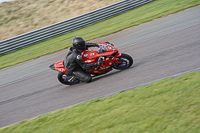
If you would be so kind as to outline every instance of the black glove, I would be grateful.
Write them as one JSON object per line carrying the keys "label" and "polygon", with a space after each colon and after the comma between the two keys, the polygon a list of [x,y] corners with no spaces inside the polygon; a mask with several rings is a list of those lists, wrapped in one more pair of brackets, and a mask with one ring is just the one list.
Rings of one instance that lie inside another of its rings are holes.
{"label": "black glove", "polygon": [[99,66],[104,63],[103,59],[101,59],[97,61],[97,66]]}
{"label": "black glove", "polygon": [[99,58],[97,62],[95,63],[93,63],[93,68],[97,67],[98,66],[99,66],[104,63],[104,59],[103,58]]}

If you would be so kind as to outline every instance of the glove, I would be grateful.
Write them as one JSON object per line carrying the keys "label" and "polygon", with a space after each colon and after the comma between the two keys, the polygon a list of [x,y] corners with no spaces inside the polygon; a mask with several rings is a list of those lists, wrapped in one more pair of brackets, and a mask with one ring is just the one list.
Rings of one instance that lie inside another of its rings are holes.
{"label": "glove", "polygon": [[93,67],[91,68],[94,68],[98,66],[99,66],[104,63],[104,59],[100,57],[96,63],[93,63]]}
{"label": "glove", "polygon": [[103,59],[101,59],[97,61],[97,66],[99,66],[104,63]]}

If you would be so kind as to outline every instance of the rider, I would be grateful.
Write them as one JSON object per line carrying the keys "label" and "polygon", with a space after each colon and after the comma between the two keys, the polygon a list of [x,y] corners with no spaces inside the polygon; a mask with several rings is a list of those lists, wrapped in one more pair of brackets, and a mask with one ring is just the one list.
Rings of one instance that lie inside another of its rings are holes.
{"label": "rider", "polygon": [[84,82],[90,82],[92,79],[91,75],[88,72],[90,69],[95,68],[100,65],[104,63],[102,62],[104,61],[100,60],[95,63],[90,64],[86,64],[82,59],[82,57],[81,53],[86,50],[89,48],[87,47],[99,47],[99,45],[95,43],[85,43],[84,39],[81,37],[75,37],[74,39],[73,37],[72,45],[74,46],[70,47],[70,48],[64,60],[64,65],[67,72],[72,75],[77,79]]}

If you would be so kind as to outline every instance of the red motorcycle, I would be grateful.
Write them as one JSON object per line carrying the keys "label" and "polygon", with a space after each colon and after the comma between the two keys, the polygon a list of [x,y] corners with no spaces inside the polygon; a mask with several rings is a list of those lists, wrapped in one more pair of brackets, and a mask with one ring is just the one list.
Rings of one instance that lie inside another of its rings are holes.
{"label": "red motorcycle", "polygon": [[[132,57],[126,54],[122,53],[119,52],[119,51],[114,45],[107,42],[105,43],[96,43],[99,44],[99,49],[97,50],[86,50],[83,52],[82,53],[82,58],[85,63],[94,63],[98,61],[99,60],[104,60],[104,63],[100,66],[98,66],[94,69],[90,69],[89,72],[91,75],[92,76],[96,76],[107,73],[108,72],[112,70],[112,68],[122,70],[129,68],[133,63],[133,61]],[[65,69],[64,64],[64,60],[60,61],[59,61],[49,66],[50,68],[59,72],[58,75],[58,80],[62,83],[66,85],[71,85],[76,84],[80,82],[79,80],[74,78],[74,76],[69,74]]]}

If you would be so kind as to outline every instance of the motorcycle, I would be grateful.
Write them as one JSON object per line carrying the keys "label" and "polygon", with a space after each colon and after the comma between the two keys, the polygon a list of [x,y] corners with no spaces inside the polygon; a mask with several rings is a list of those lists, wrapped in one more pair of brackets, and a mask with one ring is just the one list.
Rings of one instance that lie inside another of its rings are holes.
{"label": "motorcycle", "polygon": [[[98,61],[99,60],[103,60],[104,62],[103,64],[93,69],[90,69],[89,72],[90,73],[92,77],[107,73],[108,72],[114,69],[123,70],[128,68],[132,66],[133,62],[133,61],[132,57],[127,54],[122,53],[112,44],[108,42],[104,42],[106,43],[96,43],[99,44],[99,49],[97,50],[92,50],[94,49],[88,50],[84,50],[86,51],[82,52],[82,60],[86,63],[94,63]],[[63,60],[56,62],[49,66],[52,70],[55,70],[59,72],[57,77],[60,82],[66,85],[72,85],[76,84],[80,82],[79,80],[74,78],[74,76],[69,74],[65,69],[64,64],[64,60]]]}

